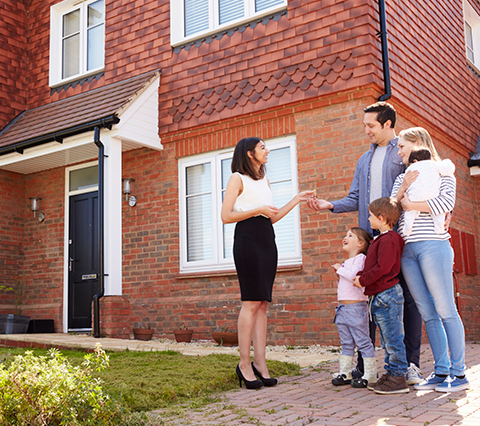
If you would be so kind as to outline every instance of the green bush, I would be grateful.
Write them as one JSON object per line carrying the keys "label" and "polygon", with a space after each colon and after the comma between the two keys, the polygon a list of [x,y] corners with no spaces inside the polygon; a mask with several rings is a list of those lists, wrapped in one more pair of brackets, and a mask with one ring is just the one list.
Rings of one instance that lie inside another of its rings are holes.
{"label": "green bush", "polygon": [[109,358],[98,343],[94,353],[85,355],[83,363],[79,366],[72,366],[62,354],[55,349],[49,350],[49,356],[43,356],[35,357],[31,351],[27,351],[24,356],[16,356],[10,364],[0,364],[0,425],[17,426],[29,425],[34,426],[47,426],[66,425],[70,426],[85,425],[93,426],[100,425],[113,425],[124,424],[121,420],[129,415],[117,401],[112,400],[102,389],[100,379],[91,376],[94,371],[101,371],[109,365]]}

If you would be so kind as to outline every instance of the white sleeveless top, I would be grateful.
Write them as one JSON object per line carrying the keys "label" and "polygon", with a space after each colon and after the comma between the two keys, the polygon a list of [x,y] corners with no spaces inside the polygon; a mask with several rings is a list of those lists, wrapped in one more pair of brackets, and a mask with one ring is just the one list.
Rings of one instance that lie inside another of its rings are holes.
{"label": "white sleeveless top", "polygon": [[274,206],[273,196],[266,177],[259,180],[254,180],[250,177],[236,172],[241,177],[243,184],[243,191],[237,198],[233,208],[234,211],[246,211],[254,209],[264,205]]}

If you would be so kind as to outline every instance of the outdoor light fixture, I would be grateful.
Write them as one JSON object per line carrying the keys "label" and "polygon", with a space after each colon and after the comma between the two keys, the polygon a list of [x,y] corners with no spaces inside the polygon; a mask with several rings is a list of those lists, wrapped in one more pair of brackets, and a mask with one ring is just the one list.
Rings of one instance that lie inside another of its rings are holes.
{"label": "outdoor light fixture", "polygon": [[122,178],[123,186],[123,194],[125,194],[126,198],[126,199],[129,203],[130,206],[133,207],[136,205],[137,200],[135,196],[131,195],[130,195],[132,191],[131,188],[131,183],[135,181],[135,179],[131,178]]}
{"label": "outdoor light fixture", "polygon": [[29,197],[29,198],[31,201],[31,211],[35,212],[34,213],[34,217],[36,217],[36,212],[38,211],[39,207],[39,201],[43,198],[37,197]]}
{"label": "outdoor light fixture", "polygon": [[[37,197],[29,197],[29,198],[31,201],[31,211],[33,211],[34,215],[34,217],[36,217],[36,213],[39,209],[39,201],[43,198]],[[39,222],[41,222],[44,220],[45,216],[43,212],[39,212],[38,217]]]}

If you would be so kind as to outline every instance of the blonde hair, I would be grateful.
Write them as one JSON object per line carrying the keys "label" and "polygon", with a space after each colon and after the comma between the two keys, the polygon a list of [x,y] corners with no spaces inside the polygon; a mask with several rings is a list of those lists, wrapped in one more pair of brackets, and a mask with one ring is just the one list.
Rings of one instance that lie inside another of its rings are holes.
{"label": "blonde hair", "polygon": [[432,159],[436,161],[440,161],[441,159],[427,130],[421,127],[415,127],[403,130],[399,134],[399,138],[402,138],[407,141],[413,143],[417,145],[417,147],[422,147],[428,149],[432,155]]}

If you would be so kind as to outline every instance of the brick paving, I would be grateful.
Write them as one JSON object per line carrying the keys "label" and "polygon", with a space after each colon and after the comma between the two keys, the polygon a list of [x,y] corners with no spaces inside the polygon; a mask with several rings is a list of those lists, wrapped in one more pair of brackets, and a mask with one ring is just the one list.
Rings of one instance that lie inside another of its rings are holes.
{"label": "brick paving", "polygon": [[[301,376],[282,377],[277,387],[255,390],[239,389],[223,394],[220,401],[198,410],[186,410],[180,415],[168,417],[165,413],[158,412],[165,424],[174,426],[191,425],[257,425],[273,426],[288,425],[294,426],[315,425],[370,426],[374,425],[389,426],[446,426],[455,425],[480,426],[480,344],[467,343],[466,352],[467,374],[471,384],[471,390],[454,393],[440,393],[433,391],[415,391],[411,386],[409,394],[391,395],[379,395],[365,389],[354,389],[348,386],[335,387],[330,384],[332,373],[337,371],[338,362],[334,361],[303,369]],[[433,359],[429,345],[423,345],[421,358],[423,375],[428,375],[431,371]],[[383,350],[377,352],[377,365],[383,374]]]}

